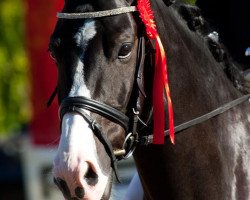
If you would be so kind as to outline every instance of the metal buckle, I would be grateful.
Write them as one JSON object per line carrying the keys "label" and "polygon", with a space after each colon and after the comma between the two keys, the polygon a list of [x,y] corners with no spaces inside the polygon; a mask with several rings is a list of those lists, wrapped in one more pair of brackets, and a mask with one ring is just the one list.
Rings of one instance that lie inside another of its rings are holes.
{"label": "metal buckle", "polygon": [[134,133],[129,133],[126,137],[124,142],[122,148],[123,149],[126,151],[125,155],[122,156],[122,159],[128,159],[133,153],[136,148],[138,141],[138,134],[136,133],[132,134]]}
{"label": "metal buckle", "polygon": [[138,118],[139,112],[137,111],[135,111],[134,107],[133,110],[134,116],[132,132],[128,133],[128,134],[125,139],[121,149],[117,150],[114,151],[114,153],[118,158],[118,160],[127,159],[132,155],[139,141],[139,137],[137,131],[137,125],[139,117]]}

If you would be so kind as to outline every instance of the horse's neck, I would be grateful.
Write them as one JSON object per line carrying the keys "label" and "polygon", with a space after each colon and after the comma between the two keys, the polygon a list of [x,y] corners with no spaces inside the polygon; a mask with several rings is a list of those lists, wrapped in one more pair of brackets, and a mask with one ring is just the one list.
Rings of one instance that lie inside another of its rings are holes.
{"label": "horse's neck", "polygon": [[[249,141],[249,134],[250,130],[249,123],[250,116],[248,114],[249,108],[244,104],[215,118],[181,132],[176,138],[176,145],[172,145],[166,140],[165,146],[154,145],[150,145],[146,147],[138,147],[135,152],[135,159],[142,181],[146,195],[150,199],[174,199],[179,200],[188,199],[213,199],[217,200],[224,199],[238,199],[240,194],[244,200],[248,199],[250,170],[249,172],[249,156],[250,152]],[[225,75],[222,68],[215,60],[209,51],[204,41],[186,28],[180,17],[170,8],[164,8],[164,4],[159,0],[151,1],[154,9],[159,33],[167,52],[168,60],[168,68],[170,83],[171,94],[173,102],[175,117],[175,125],[177,125],[200,116],[236,98],[241,95],[233,86]]]}
{"label": "horse's neck", "polygon": [[[196,117],[218,107],[223,104],[240,96],[240,94],[226,76],[221,65],[214,58],[210,52],[204,38],[189,30],[177,13],[171,7],[166,9],[165,13],[159,12],[156,13],[159,31],[166,48],[168,59],[168,67],[170,83],[170,87],[174,105],[176,107],[175,112],[179,112],[185,119],[178,119],[178,114],[176,115],[177,119],[181,121]],[[157,13],[161,14],[164,16],[162,20]],[[160,10],[160,6],[156,4]],[[194,112],[189,112],[191,110]]]}
{"label": "horse's neck", "polygon": [[[173,102],[175,117],[175,125],[177,125],[205,114],[235,99],[241,95],[239,91],[235,88],[224,72],[222,64],[218,63],[214,58],[209,49],[204,38],[194,32],[190,31],[183,20],[176,11],[176,10],[171,7],[166,7],[161,0],[151,1],[154,10],[158,10],[155,14],[155,18],[157,25],[158,31],[167,53],[168,67],[171,94]],[[147,108],[143,110],[144,115],[148,117],[150,110],[146,109],[150,106],[144,106]],[[150,86],[146,86],[148,92],[152,89]],[[146,77],[147,82],[152,79]],[[148,98],[148,102],[152,98]],[[149,104],[151,107],[151,102]]]}

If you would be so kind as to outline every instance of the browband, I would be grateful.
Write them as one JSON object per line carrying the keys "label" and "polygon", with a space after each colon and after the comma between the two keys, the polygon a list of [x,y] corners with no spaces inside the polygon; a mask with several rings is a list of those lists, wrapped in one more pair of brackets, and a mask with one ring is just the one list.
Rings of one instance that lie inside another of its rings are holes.
{"label": "browband", "polygon": [[115,9],[100,11],[91,12],[81,13],[57,13],[57,17],[63,19],[80,19],[93,18],[97,18],[111,16],[137,11],[137,7],[135,6],[130,6],[126,7],[116,8]]}

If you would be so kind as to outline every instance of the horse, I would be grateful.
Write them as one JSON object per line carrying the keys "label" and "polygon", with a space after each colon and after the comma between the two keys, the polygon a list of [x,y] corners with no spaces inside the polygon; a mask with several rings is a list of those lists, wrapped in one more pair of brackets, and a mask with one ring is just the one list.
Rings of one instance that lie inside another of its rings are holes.
{"label": "horse", "polygon": [[[153,129],[152,109],[152,89],[154,69],[154,44],[145,35],[145,28],[141,21],[135,8],[136,2],[129,0],[112,0],[108,2],[103,0],[89,1],[72,1],[66,0],[62,13],[58,14],[59,19],[50,39],[49,50],[58,67],[58,81],[56,89],[60,106],[61,134],[57,155],[54,161],[53,168],[54,181],[61,191],[66,199],[109,199],[112,184],[113,174],[119,179],[116,167],[116,161],[127,157],[133,153],[138,173],[144,189],[145,199],[173,199],[178,200],[185,199],[240,199],[244,200],[249,199],[250,181],[250,128],[249,123],[250,119],[248,101],[250,95],[244,95],[236,89],[224,73],[222,64],[216,61],[203,37],[189,29],[185,22],[176,9],[160,0],[151,1],[157,27],[161,39],[167,53],[169,78],[174,112],[176,139],[175,145],[171,144],[166,130],[165,145],[155,145],[149,144],[152,138],[151,134]],[[166,121],[165,128],[169,128]]]}

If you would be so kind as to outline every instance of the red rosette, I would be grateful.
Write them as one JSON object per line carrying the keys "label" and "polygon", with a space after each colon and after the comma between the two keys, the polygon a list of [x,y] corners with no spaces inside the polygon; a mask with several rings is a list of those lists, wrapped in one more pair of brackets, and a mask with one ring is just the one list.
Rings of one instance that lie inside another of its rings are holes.
{"label": "red rosette", "polygon": [[169,126],[170,138],[172,143],[174,144],[174,121],[172,104],[168,80],[167,69],[167,61],[166,54],[157,30],[152,9],[149,0],[138,0],[137,8],[140,14],[140,17],[146,28],[146,32],[149,39],[154,39],[155,41],[156,54],[155,63],[155,68],[153,88],[153,105],[154,111],[153,109],[154,127],[154,135],[153,144],[164,144],[164,134],[165,125],[164,102],[164,95],[163,91],[165,91],[167,99],[168,105]]}
{"label": "red rosette", "polygon": [[140,14],[140,18],[141,18],[146,28],[146,30],[147,34],[150,39],[155,39],[157,34],[156,25],[154,19],[154,17],[153,12],[151,8],[150,3],[148,0],[138,0],[137,8]]}

